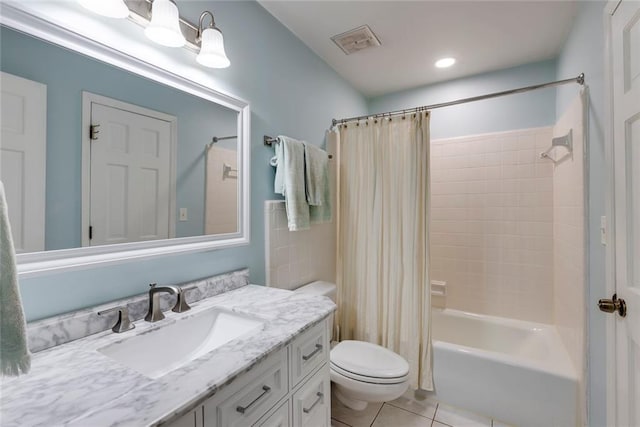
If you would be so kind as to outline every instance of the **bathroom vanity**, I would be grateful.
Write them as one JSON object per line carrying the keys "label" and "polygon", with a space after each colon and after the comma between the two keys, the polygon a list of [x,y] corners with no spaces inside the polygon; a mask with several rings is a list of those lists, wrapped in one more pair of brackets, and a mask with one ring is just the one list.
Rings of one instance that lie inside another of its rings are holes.
{"label": "bathroom vanity", "polygon": [[328,328],[325,320],[296,337],[292,343],[272,354],[249,371],[238,378],[226,388],[204,402],[182,417],[167,424],[173,427],[263,426],[330,426],[330,387],[328,357]]}
{"label": "bathroom vanity", "polygon": [[[288,291],[247,284],[245,271],[229,275],[233,284],[223,289],[212,279],[201,281],[187,294],[191,310],[176,314],[168,310],[176,299],[164,294],[160,300],[166,318],[154,323],[142,320],[147,304],[145,295],[117,302],[128,306],[135,329],[116,334],[109,329],[83,337],[74,336],[95,327],[110,328],[117,316],[104,317],[95,315],[102,307],[96,307],[29,325],[31,347],[36,350],[45,345],[50,347],[34,353],[31,372],[23,377],[3,379],[0,411],[3,426],[47,425],[96,426],[132,426],[165,425],[174,427],[271,426],[330,426],[329,317],[336,307],[328,298],[299,294]],[[57,346],[55,342],[78,338]],[[192,343],[194,337],[202,342]]]}

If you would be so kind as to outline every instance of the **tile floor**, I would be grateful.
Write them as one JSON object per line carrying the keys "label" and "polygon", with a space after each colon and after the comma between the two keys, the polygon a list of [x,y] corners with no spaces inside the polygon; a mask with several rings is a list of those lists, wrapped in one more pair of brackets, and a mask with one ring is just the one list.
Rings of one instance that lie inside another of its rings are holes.
{"label": "tile floor", "polygon": [[434,398],[430,397],[428,393],[416,395],[410,390],[403,396],[393,401],[384,403],[370,403],[364,411],[354,411],[340,404],[334,396],[332,396],[332,427],[507,427],[507,425],[494,420],[437,402]]}

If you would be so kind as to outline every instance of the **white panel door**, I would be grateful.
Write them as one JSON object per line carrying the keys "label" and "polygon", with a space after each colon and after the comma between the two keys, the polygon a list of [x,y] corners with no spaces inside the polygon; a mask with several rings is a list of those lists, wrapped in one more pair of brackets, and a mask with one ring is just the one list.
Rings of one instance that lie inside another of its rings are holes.
{"label": "white panel door", "polygon": [[170,167],[171,163],[171,124],[167,121],[93,102],[91,106],[91,125],[99,125],[96,139],[91,140],[90,217],[91,237],[90,246],[143,241],[169,238],[171,179]]}
{"label": "white panel door", "polygon": [[9,211],[9,217],[16,253],[43,251],[45,247],[45,193],[46,147],[46,114],[47,110],[46,99],[46,85],[2,72],[0,76],[0,126],[1,130],[0,143],[0,179],[4,183]]}
{"label": "white panel door", "polygon": [[621,426],[640,426],[640,1],[622,1],[612,17],[611,45],[613,56],[612,76],[613,80],[614,183],[615,189],[614,201],[615,253],[615,287],[618,298],[626,301],[627,312],[626,317],[616,316],[616,425]]}

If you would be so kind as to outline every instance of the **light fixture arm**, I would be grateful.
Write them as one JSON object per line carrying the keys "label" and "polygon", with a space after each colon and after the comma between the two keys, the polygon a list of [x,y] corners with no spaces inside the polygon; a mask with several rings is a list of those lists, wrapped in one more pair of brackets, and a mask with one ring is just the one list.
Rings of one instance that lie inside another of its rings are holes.
{"label": "light fixture arm", "polygon": [[197,41],[200,41],[203,30],[204,32],[203,23],[206,16],[210,16],[211,20],[210,25],[206,28],[212,28],[217,30],[222,33],[222,32],[215,24],[215,19],[213,13],[209,11],[203,11],[200,16],[199,21],[197,39]]}

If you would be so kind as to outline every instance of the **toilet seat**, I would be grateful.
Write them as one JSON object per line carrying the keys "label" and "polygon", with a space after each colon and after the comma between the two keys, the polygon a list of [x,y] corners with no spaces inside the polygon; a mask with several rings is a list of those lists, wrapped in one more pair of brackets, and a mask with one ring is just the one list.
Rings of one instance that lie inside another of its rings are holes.
{"label": "toilet seat", "polygon": [[331,350],[330,357],[330,367],[336,373],[353,380],[374,384],[398,384],[407,381],[409,374],[409,366],[405,359],[393,352],[383,347],[370,343],[358,341],[342,341]]}
{"label": "toilet seat", "polygon": [[397,384],[405,382],[408,378],[408,374],[402,377],[392,378],[381,378],[369,376],[360,375],[343,369],[336,365],[331,362],[330,368],[333,372],[353,380],[371,384]]}

